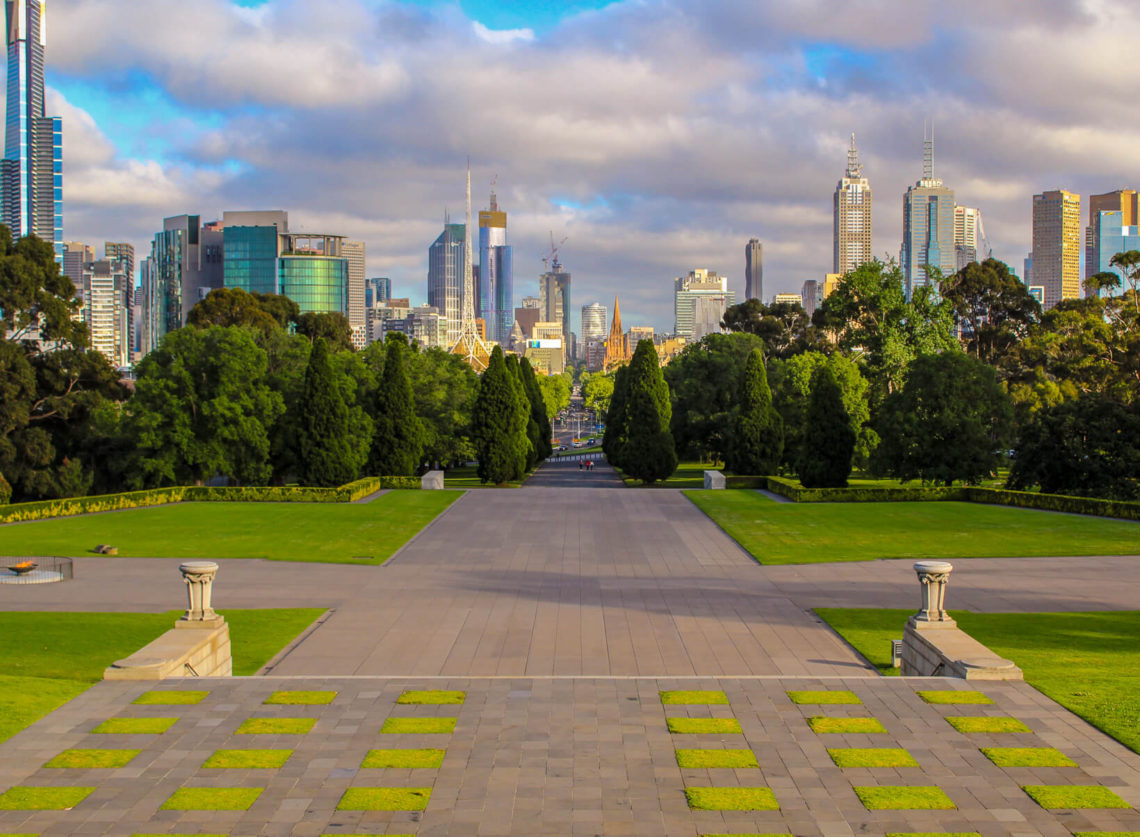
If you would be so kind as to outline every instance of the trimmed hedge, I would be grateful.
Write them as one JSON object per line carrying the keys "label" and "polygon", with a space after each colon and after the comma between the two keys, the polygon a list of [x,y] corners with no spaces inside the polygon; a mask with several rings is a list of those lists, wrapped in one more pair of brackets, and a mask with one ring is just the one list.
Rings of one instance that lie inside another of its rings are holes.
{"label": "trimmed hedge", "polygon": [[731,489],[764,489],[768,487],[768,477],[733,475],[725,474],[726,484],[726,488]]}
{"label": "trimmed hedge", "polygon": [[965,489],[961,487],[927,487],[923,486],[890,488],[869,488],[861,487],[810,489],[803,488],[791,480],[771,476],[766,478],[768,490],[797,502],[894,502],[917,501],[966,500]]}
{"label": "trimmed hedge", "polygon": [[172,487],[124,493],[23,503],[0,507],[0,523],[10,523],[31,521],[49,518],[137,508],[183,502],[187,487]]}
{"label": "trimmed hedge", "polygon": [[1042,510],[1109,517],[1140,521],[1140,502],[1117,501],[1071,496],[975,487],[962,488],[966,500],[971,502],[1004,505]]}

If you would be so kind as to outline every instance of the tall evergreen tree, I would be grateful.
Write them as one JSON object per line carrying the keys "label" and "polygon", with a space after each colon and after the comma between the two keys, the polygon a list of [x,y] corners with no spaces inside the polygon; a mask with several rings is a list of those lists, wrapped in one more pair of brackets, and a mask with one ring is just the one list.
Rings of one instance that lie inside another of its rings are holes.
{"label": "tall evergreen tree", "polygon": [[376,476],[410,476],[416,473],[421,463],[425,438],[424,429],[415,409],[415,402],[407,368],[406,353],[409,349],[405,335],[393,331],[386,339],[384,364],[377,388],[375,407],[375,422],[372,447],[369,462],[369,471]]}
{"label": "tall evergreen tree", "polygon": [[327,345],[321,337],[314,342],[305,375],[304,385],[300,402],[300,425],[298,437],[299,478],[302,484],[314,486],[337,486],[356,480],[363,460],[349,443],[348,409],[337,386],[330,366]]}
{"label": "tall evergreen tree", "polygon": [[534,371],[528,359],[522,358],[520,362],[524,385],[530,405],[531,414],[538,428],[538,457],[540,461],[547,459],[553,451],[552,441],[552,430],[549,415],[541,387]]}
{"label": "tall evergreen tree", "polygon": [[526,432],[528,443],[526,454],[526,471],[531,471],[536,467],[542,447],[539,427],[533,416],[530,400],[526,390],[521,363],[518,356],[512,354],[505,358],[509,370],[511,374],[512,383],[519,405],[519,409],[524,410],[526,415]]}
{"label": "tall evergreen tree", "polygon": [[662,375],[659,360],[653,342],[647,339],[640,341],[629,366],[626,440],[621,453],[621,468],[632,477],[650,483],[665,479],[676,470],[677,460],[670,424],[672,413],[668,386]]}
{"label": "tall evergreen tree", "polygon": [[739,474],[766,475],[776,473],[780,462],[784,444],[784,431],[782,418],[773,406],[771,392],[768,384],[763,352],[755,348],[750,354],[745,369],[740,388],[739,410],[734,423],[734,432],[727,467]]}
{"label": "tall evergreen tree", "polygon": [[612,396],[606,413],[606,423],[602,446],[608,461],[616,467],[622,468],[622,455],[626,438],[626,433],[629,367],[622,366],[615,370]]}
{"label": "tall evergreen tree", "polygon": [[472,417],[472,432],[478,460],[478,475],[482,481],[500,484],[520,479],[526,472],[526,453],[529,443],[526,433],[527,415],[516,392],[512,375],[506,364],[501,348],[497,346],[493,350],[487,370],[482,375]]}
{"label": "tall evergreen tree", "polygon": [[799,465],[800,482],[807,488],[845,487],[850,473],[856,438],[848,413],[843,403],[841,388],[829,366],[820,366],[813,376],[803,435],[802,458]]}

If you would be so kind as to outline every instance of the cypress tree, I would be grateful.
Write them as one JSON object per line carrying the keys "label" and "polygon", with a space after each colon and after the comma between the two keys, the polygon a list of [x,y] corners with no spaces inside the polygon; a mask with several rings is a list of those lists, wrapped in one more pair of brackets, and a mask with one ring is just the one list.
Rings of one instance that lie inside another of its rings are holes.
{"label": "cypress tree", "polygon": [[495,346],[487,369],[482,375],[472,417],[472,434],[478,460],[478,474],[482,482],[504,483],[521,478],[526,470],[526,460],[529,441],[526,434],[527,416],[515,387],[513,377],[505,362],[501,347]]}
{"label": "cypress tree", "polygon": [[627,405],[627,437],[621,451],[622,469],[632,477],[650,483],[666,479],[676,470],[677,460],[670,424],[672,413],[668,386],[664,380],[655,348],[651,340],[641,340],[629,366]]}
{"label": "cypress tree", "polygon": [[805,421],[799,475],[801,483],[808,488],[846,487],[852,464],[856,435],[851,426],[850,416],[843,403],[841,390],[829,366],[823,365],[813,375]]}
{"label": "cypress tree", "polygon": [[526,389],[520,358],[513,354],[505,357],[507,366],[511,373],[512,383],[519,405],[519,409],[525,411],[526,421],[526,432],[528,443],[526,454],[526,471],[531,471],[536,467],[542,447],[539,435],[539,427],[532,414],[531,404]]}
{"label": "cypress tree", "polygon": [[775,474],[781,459],[784,445],[783,420],[772,404],[772,396],[768,383],[763,354],[760,349],[754,349],[749,355],[741,384],[739,410],[735,421],[728,465],[736,474],[761,475]]}
{"label": "cypress tree", "polygon": [[300,424],[298,438],[299,479],[303,485],[318,486],[337,486],[356,480],[360,466],[348,440],[348,410],[334,379],[329,362],[327,344],[319,337],[314,343],[306,370],[299,406]]}
{"label": "cypress tree", "polygon": [[603,450],[609,462],[616,467],[622,468],[621,459],[626,437],[629,366],[621,366],[614,373],[614,387],[606,417],[606,425],[603,437]]}
{"label": "cypress tree", "polygon": [[375,423],[368,471],[377,476],[414,476],[420,467],[425,439],[423,426],[415,411],[415,402],[408,373],[405,354],[408,350],[406,335],[391,332],[386,339],[384,365],[378,385],[375,404]]}
{"label": "cypress tree", "polygon": [[543,395],[535,372],[528,359],[524,357],[520,361],[520,366],[522,373],[524,386],[530,405],[531,414],[537,426],[538,432],[538,460],[542,461],[547,459],[553,453],[552,438],[552,430]]}

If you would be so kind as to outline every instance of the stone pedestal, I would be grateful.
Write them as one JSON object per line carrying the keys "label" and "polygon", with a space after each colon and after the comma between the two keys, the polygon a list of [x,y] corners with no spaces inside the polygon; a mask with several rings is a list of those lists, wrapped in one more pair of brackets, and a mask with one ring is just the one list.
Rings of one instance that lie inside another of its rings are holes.
{"label": "stone pedestal", "polygon": [[445,486],[444,481],[444,472],[438,470],[425,473],[421,478],[421,489],[426,490],[443,490]]}
{"label": "stone pedestal", "polygon": [[947,626],[956,626],[955,622],[947,613],[945,607],[946,590],[953,565],[947,561],[919,561],[913,565],[921,586],[922,596],[920,609],[911,620],[917,623],[935,623]]}
{"label": "stone pedestal", "polygon": [[210,561],[191,561],[180,564],[180,570],[187,588],[188,608],[185,615],[175,624],[175,628],[214,628],[224,623],[224,619],[212,609],[212,587],[219,565]]}
{"label": "stone pedestal", "polygon": [[706,470],[704,473],[704,489],[726,489],[726,480],[725,476],[722,472],[714,470]]}

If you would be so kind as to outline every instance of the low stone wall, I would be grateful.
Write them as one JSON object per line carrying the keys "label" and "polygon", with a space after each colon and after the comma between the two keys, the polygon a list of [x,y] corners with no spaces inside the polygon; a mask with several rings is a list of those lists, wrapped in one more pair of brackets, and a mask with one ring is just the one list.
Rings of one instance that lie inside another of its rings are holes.
{"label": "low stone wall", "polygon": [[205,677],[228,676],[232,674],[231,646],[228,624],[221,620],[217,627],[202,627],[188,623],[180,623],[132,655],[113,664],[103,672],[105,680],[155,680],[180,677]]}
{"label": "low stone wall", "polygon": [[947,676],[973,680],[1023,680],[1023,673],[1014,663],[999,656],[957,627],[955,623],[921,624],[912,619],[905,627],[902,650],[901,675],[906,676]]}

